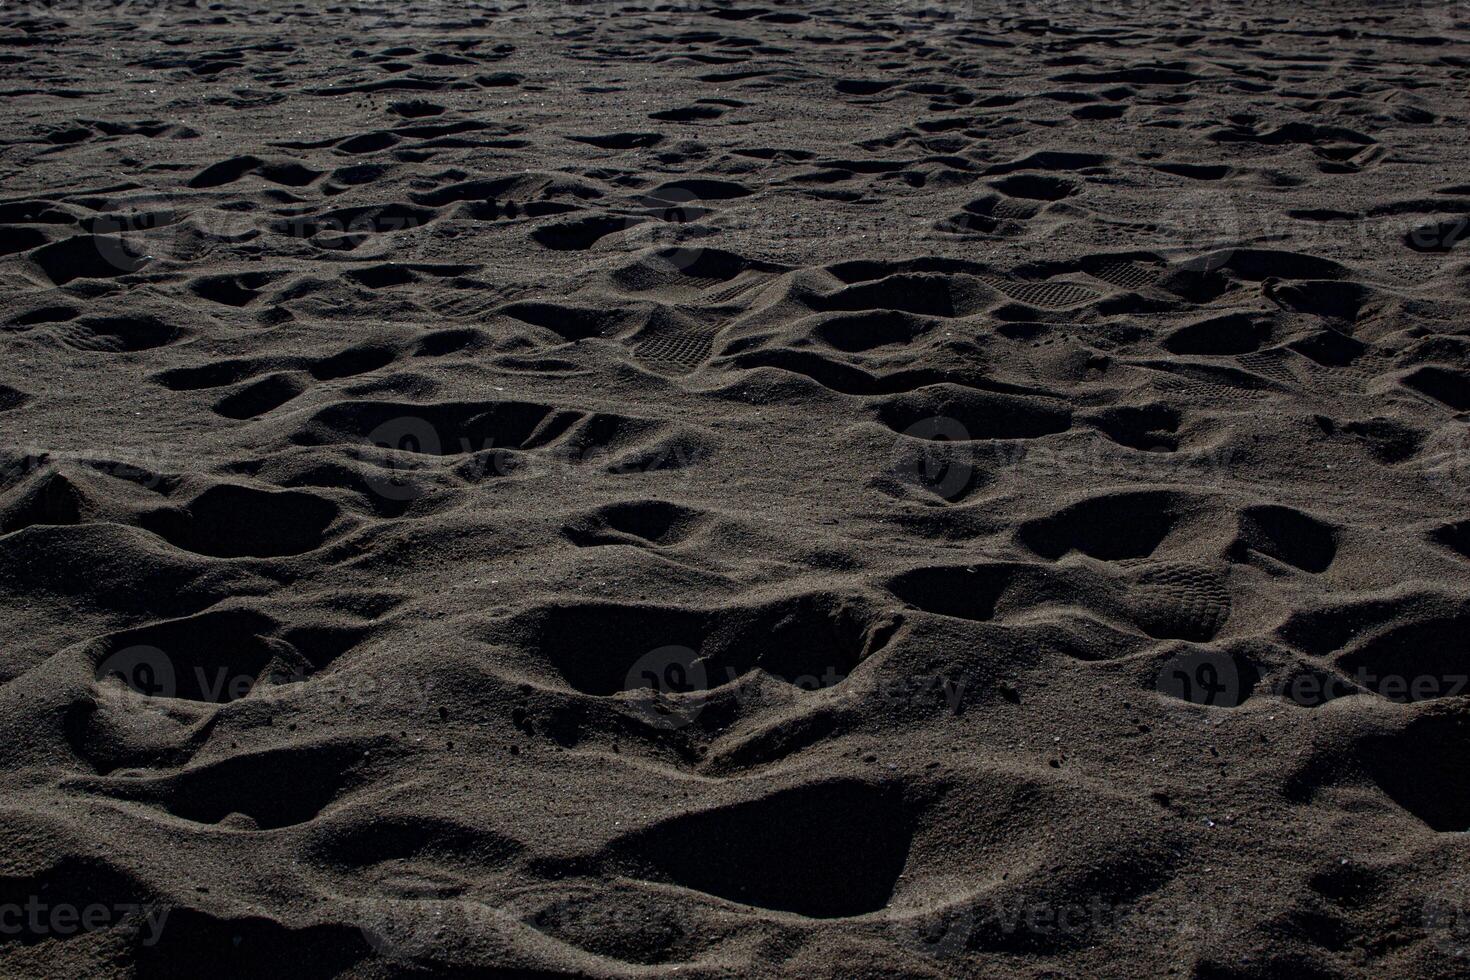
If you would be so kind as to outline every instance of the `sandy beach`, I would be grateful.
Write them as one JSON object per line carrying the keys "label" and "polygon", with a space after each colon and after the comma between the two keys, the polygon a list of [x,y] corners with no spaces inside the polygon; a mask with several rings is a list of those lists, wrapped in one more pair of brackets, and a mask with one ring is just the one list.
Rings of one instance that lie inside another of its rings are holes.
{"label": "sandy beach", "polygon": [[1470,8],[1463,3],[1024,3],[995,0],[325,3],[26,0],[0,8],[0,976],[13,977],[1179,977],[1193,980],[1465,976],[1470,969],[1470,395]]}

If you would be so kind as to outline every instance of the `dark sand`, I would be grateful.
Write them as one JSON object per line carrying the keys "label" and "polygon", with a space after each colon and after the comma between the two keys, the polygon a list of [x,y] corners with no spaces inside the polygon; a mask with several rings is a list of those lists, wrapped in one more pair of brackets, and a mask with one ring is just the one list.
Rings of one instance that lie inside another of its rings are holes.
{"label": "dark sand", "polygon": [[1470,40],[1457,5],[845,3],[445,3],[8,5],[0,19],[0,246],[0,974],[7,976],[1079,976],[1282,977],[1463,976],[1470,967],[1470,279],[1459,244],[1469,217]]}

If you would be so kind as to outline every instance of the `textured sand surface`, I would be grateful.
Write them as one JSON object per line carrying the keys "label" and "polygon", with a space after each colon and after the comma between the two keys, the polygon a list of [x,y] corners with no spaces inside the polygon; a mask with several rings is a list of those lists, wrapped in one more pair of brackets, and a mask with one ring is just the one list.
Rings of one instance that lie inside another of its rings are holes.
{"label": "textured sand surface", "polygon": [[38,1],[0,8],[0,971],[7,976],[1176,976],[1193,978],[1464,976],[1470,965],[1470,283],[1461,242],[1470,221],[1470,11],[1461,4],[855,2],[110,4]]}

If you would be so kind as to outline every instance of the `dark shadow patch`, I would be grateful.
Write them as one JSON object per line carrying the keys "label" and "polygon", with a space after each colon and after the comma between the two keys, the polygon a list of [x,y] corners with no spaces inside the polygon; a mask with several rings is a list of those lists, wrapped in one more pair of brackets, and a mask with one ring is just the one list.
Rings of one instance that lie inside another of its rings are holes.
{"label": "dark shadow patch", "polygon": [[644,875],[741,904],[819,918],[838,918],[882,910],[891,898],[907,858],[913,828],[899,788],[847,780],[834,780],[780,791],[759,799],[672,818],[613,843],[613,855]]}
{"label": "dark shadow patch", "polygon": [[1337,666],[1357,684],[1387,699],[1404,704],[1449,697],[1470,696],[1470,647],[1465,640],[1470,634],[1470,612],[1456,615],[1431,616],[1393,625],[1364,639],[1336,659]]}
{"label": "dark shadow patch", "polygon": [[114,678],[142,697],[173,698],[208,703],[224,703],[248,696],[263,681],[279,685],[304,680],[311,666],[293,647],[272,637],[277,624],[266,615],[243,608],[208,612],[196,616],[161,622],[111,635],[93,645],[90,651],[99,683]]}
{"label": "dark shadow patch", "polygon": [[704,512],[659,500],[637,500],[608,505],[568,523],[563,532],[568,539],[583,547],[620,544],[647,544],[666,546],[678,544],[696,533],[711,520]]}
{"label": "dark shadow patch", "polygon": [[1470,719],[1461,714],[1435,713],[1417,717],[1398,733],[1365,740],[1360,749],[1362,759],[1370,776],[1396,804],[1434,830],[1440,832],[1462,832],[1470,829],[1470,768],[1463,763],[1470,754]]}
{"label": "dark shadow patch", "polygon": [[850,315],[834,316],[823,321],[816,329],[816,334],[825,342],[836,349],[850,353],[859,353],[885,346],[909,344],[929,330],[932,323],[908,313],[888,310],[874,310]]}
{"label": "dark shadow patch", "polygon": [[[981,391],[954,385],[932,385],[881,403],[877,408],[878,419],[893,431],[921,438],[941,438],[949,440],[1032,439],[1069,430],[1072,423],[1071,412],[1061,404],[1023,396]],[[934,427],[926,424],[936,419],[952,420],[957,426]]]}
{"label": "dark shadow patch", "polygon": [[1232,559],[1245,562],[1250,552],[1254,551],[1308,572],[1321,573],[1330,567],[1337,551],[1337,530],[1331,526],[1295,509],[1276,505],[1263,505],[1244,508],[1240,513],[1237,536],[1231,546]]}
{"label": "dark shadow patch", "polygon": [[1401,380],[1403,384],[1458,411],[1470,411],[1470,373],[1436,366],[1426,366],[1418,369]]}
{"label": "dark shadow patch", "polygon": [[143,515],[140,523],[175,546],[193,553],[222,558],[253,557],[274,557],[300,554],[317,548],[324,542],[327,528],[337,517],[339,507],[329,500],[301,491],[267,491],[234,484],[218,484],[199,494],[183,508],[158,510]]}
{"label": "dark shadow patch", "polygon": [[1073,550],[1101,560],[1115,561],[1149,557],[1177,525],[1182,499],[1174,492],[1159,490],[1118,492],[1090,498],[1071,505],[1050,516],[1030,520],[1020,526],[1016,535],[1021,543],[1042,557],[1057,560]]}
{"label": "dark shadow patch", "polygon": [[36,249],[28,256],[55,285],[64,285],[80,278],[115,278],[136,272],[153,261],[118,237],[99,235],[77,235]]}
{"label": "dark shadow patch", "polygon": [[889,591],[913,607],[936,614],[975,621],[989,621],[995,617],[998,606],[1006,595],[1014,590],[1028,603],[1036,601],[1045,590],[1045,581],[1037,568],[1021,563],[987,563],[961,566],[935,566],[912,569],[893,578],[888,584]]}
{"label": "dark shadow patch", "polygon": [[1163,347],[1172,353],[1187,355],[1234,355],[1255,352],[1271,337],[1270,323],[1257,316],[1240,313],[1233,313],[1193,323],[1174,330],[1162,342]]}
{"label": "dark shadow patch", "polygon": [[1118,406],[1106,409],[1086,420],[1113,441],[1133,449],[1148,452],[1175,452],[1179,447],[1178,431],[1182,418],[1180,411],[1166,405],[1156,404],[1143,406]]}
{"label": "dark shadow patch", "polygon": [[289,373],[270,374],[222,398],[213,405],[213,411],[223,417],[241,421],[256,418],[273,410],[296,398],[306,390],[306,384],[300,375]]}
{"label": "dark shadow patch", "polygon": [[992,186],[1007,197],[1048,202],[1055,202],[1074,195],[1080,190],[1076,182],[1048,175],[1021,173],[992,182]]}
{"label": "dark shadow patch", "polygon": [[[504,635],[530,650],[573,689],[601,698],[626,692],[644,693],[652,683],[661,693],[696,694],[728,684],[756,669],[807,691],[836,685],[891,638],[895,623],[860,600],[824,593],[809,593],[756,606],[708,609],[603,602],[548,605],[517,615],[509,623]],[[676,674],[660,673],[665,664],[649,656],[672,648],[687,651]]]}

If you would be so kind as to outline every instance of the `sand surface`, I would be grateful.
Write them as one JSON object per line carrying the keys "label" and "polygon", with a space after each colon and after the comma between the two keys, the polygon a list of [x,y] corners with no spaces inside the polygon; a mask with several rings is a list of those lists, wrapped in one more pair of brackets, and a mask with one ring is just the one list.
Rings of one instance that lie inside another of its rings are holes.
{"label": "sand surface", "polygon": [[851,2],[105,4],[36,0],[0,12],[0,973],[8,976],[1291,977],[1465,976],[1470,957],[1470,281],[1461,244],[1470,221],[1470,12],[1461,4]]}

